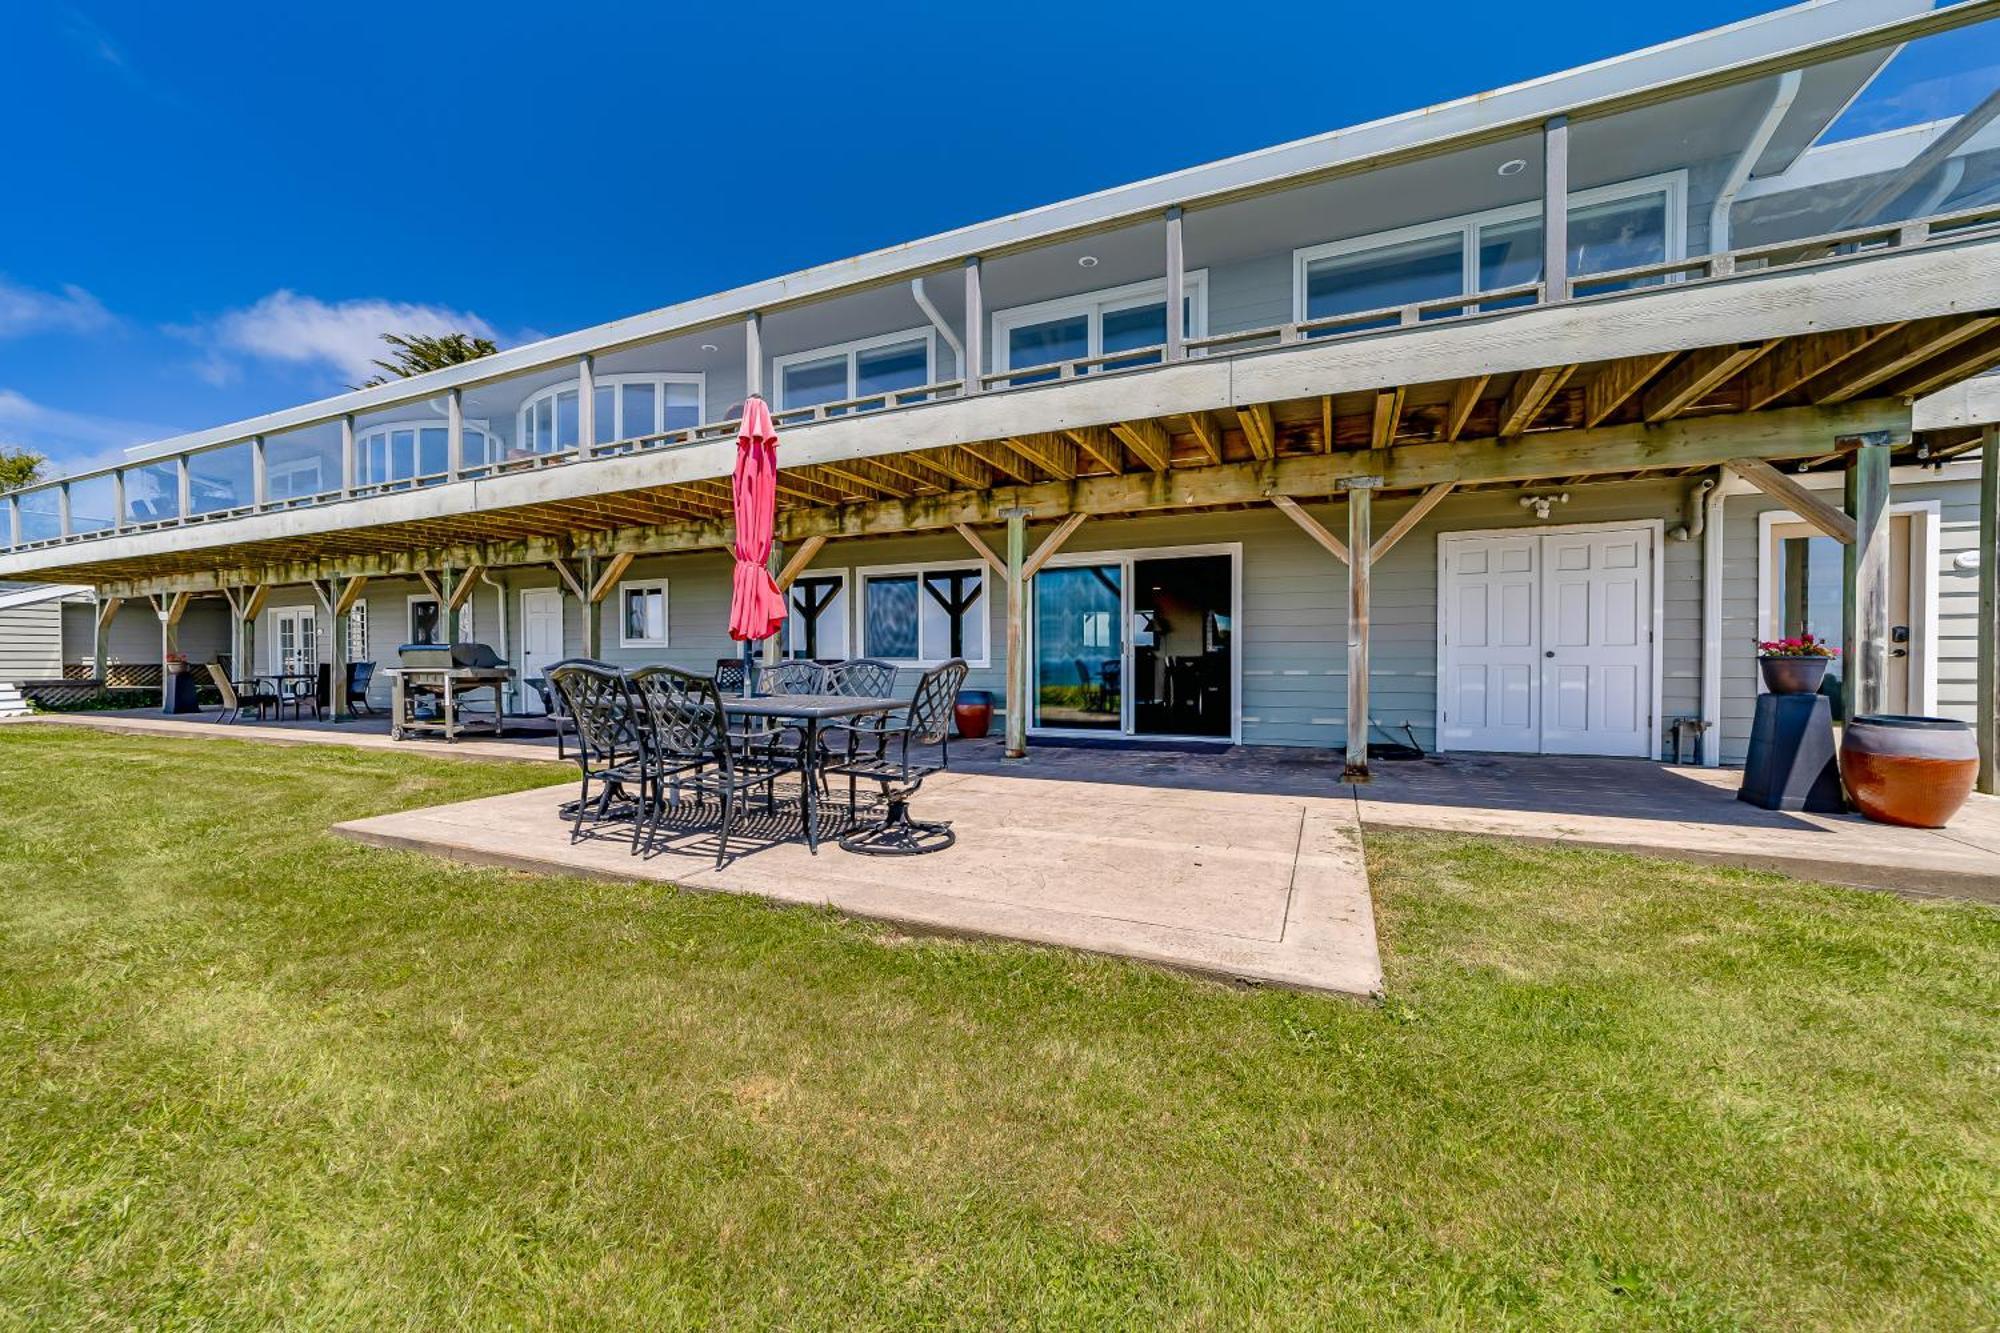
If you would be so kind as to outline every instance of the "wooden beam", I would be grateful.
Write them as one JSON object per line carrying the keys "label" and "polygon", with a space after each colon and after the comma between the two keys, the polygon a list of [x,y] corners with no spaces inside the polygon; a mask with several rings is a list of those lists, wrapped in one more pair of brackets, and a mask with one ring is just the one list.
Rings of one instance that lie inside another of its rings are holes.
{"label": "wooden beam", "polygon": [[1344,564],[1349,562],[1349,552],[1346,545],[1291,497],[1284,495],[1272,495],[1271,503],[1289,518],[1325,550]]}
{"label": "wooden beam", "polygon": [[929,465],[934,466],[960,484],[976,490],[983,490],[993,484],[992,469],[959,446],[948,446],[928,451],[920,455]]}
{"label": "wooden beam", "polygon": [[1855,525],[1855,537],[1843,550],[1845,650],[1843,654],[1843,691],[1849,717],[1882,712],[1886,708],[1890,625],[1890,457],[1889,436],[1875,434],[1849,456],[1846,474],[1846,508]]}
{"label": "wooden beam", "polygon": [[1348,549],[1355,554],[1348,571],[1347,643],[1347,690],[1344,781],[1363,782],[1369,781],[1368,744],[1371,711],[1370,676],[1372,581],[1372,497],[1377,479],[1359,476],[1348,481]]}
{"label": "wooden beam", "polygon": [[1404,406],[1406,391],[1405,387],[1398,387],[1378,390],[1375,394],[1371,427],[1371,447],[1378,449],[1387,448],[1393,443],[1399,427]]}
{"label": "wooden beam", "polygon": [[1017,437],[1008,437],[1003,442],[1011,449],[1057,480],[1073,479],[1079,472],[1076,446],[1065,438],[1052,434],[1034,434]]}
{"label": "wooden beam", "polygon": [[989,569],[999,576],[1005,577],[1007,573],[1007,565],[978,534],[968,523],[955,523],[954,528],[959,534],[978,554]]}
{"label": "wooden beam", "polygon": [[1222,432],[1207,412],[1198,411],[1187,414],[1190,430],[1202,452],[1210,463],[1221,463],[1223,459]]}
{"label": "wooden beam", "polygon": [[[1491,377],[1483,374],[1463,378],[1456,384],[1442,424],[1441,440],[1451,442],[1459,439],[1470,417],[1483,395]],[[1322,401],[1330,403],[1330,398]]]}
{"label": "wooden beam", "polygon": [[361,597],[369,581],[369,575],[358,575],[347,579],[341,587],[340,594],[333,608],[333,613],[336,618],[346,617]]}
{"label": "wooden beam", "polygon": [[96,620],[97,633],[102,636],[109,632],[110,627],[125,599],[117,596],[111,596],[103,599],[99,604]]}
{"label": "wooden beam", "polygon": [[1124,473],[1124,460],[1121,446],[1106,426],[1067,428],[1063,433],[1086,455],[1107,471],[1115,475]]}
{"label": "wooden beam", "polygon": [[470,600],[477,586],[477,582],[484,570],[484,565],[474,564],[467,567],[457,575],[446,602],[447,609],[452,612],[460,612]]}
{"label": "wooden beam", "polygon": [[1026,509],[1016,508],[1004,512],[1007,525],[1006,627],[1004,756],[1010,760],[1026,757],[1028,666],[1025,653],[1025,589]]}
{"label": "wooden beam", "polygon": [[1641,416],[1648,424],[1669,420],[1698,402],[1776,346],[1778,339],[1696,350],[1688,353],[1644,393],[1641,399]]}
{"label": "wooden beam", "polygon": [[2000,329],[1995,329],[1921,365],[1904,377],[1893,381],[1887,390],[1899,397],[1921,397],[1982,373],[2000,362]]}
{"label": "wooden beam", "polygon": [[319,604],[321,609],[327,611],[330,617],[332,613],[334,593],[331,589],[332,578],[326,580],[314,579],[309,581],[309,586]]}
{"label": "wooden beam", "polygon": [[1902,322],[1866,327],[1827,331],[1816,335],[1789,338],[1745,371],[1743,411],[1757,411],[1804,386],[1809,380],[1826,373],[1907,326]]}
{"label": "wooden beam", "polygon": [[1799,483],[1762,460],[1738,458],[1725,461],[1725,466],[1764,493],[1784,504],[1802,520],[1843,544],[1851,544],[1856,537],[1854,520],[1839,508],[1823,500]]}
{"label": "wooden beam", "polygon": [[1502,439],[1524,434],[1578,368],[1574,365],[1549,367],[1519,373],[1502,403],[1498,433]]}
{"label": "wooden beam", "polygon": [[796,580],[812,563],[826,543],[827,537],[819,535],[805,537],[777,575],[775,581],[781,591],[789,589]]}
{"label": "wooden beam", "polygon": [[1142,419],[1112,424],[1110,429],[1148,468],[1157,473],[1167,472],[1171,459],[1171,442],[1164,429],[1156,420]]}
{"label": "wooden beam", "polygon": [[990,442],[974,442],[961,446],[965,451],[1003,475],[1020,483],[1031,484],[1040,480],[1039,475],[1032,464],[1001,444]]}
{"label": "wooden beam", "polygon": [[1074,513],[1065,517],[1053,532],[1045,539],[1026,563],[1023,570],[1023,578],[1032,578],[1052,557],[1058,553],[1077,529],[1090,516],[1082,513]]}
{"label": "wooden beam", "polygon": [[1445,482],[1428,488],[1372,546],[1369,553],[1371,561],[1379,561],[1413,528],[1455,489],[1455,483]]}
{"label": "wooden beam", "polygon": [[241,614],[246,621],[254,621],[260,617],[267,603],[272,586],[267,583],[259,583],[250,587],[245,594]]}
{"label": "wooden beam", "polygon": [[1336,444],[1333,395],[1322,394],[1320,398],[1319,428],[1316,451],[1322,454],[1330,453]]}
{"label": "wooden beam", "polygon": [[1807,395],[1818,405],[1834,405],[1851,400],[1949,350],[1982,335],[2000,323],[2000,316],[1963,317],[1948,316],[1914,322],[1859,355],[1846,360],[1830,371],[1814,378],[1806,387]]}
{"label": "wooden beam", "polygon": [[438,583],[429,570],[419,569],[414,572],[434,599],[444,600]]}
{"label": "wooden beam", "polygon": [[163,622],[169,626],[178,626],[190,602],[192,594],[188,592],[178,592],[170,598],[162,615]]}
{"label": "wooden beam", "polygon": [[1236,413],[1240,425],[1254,457],[1260,460],[1267,460],[1275,457],[1275,426],[1272,411],[1268,404],[1252,404],[1236,408]]}
{"label": "wooden beam", "polygon": [[[613,554],[590,589],[587,601],[594,605],[602,602],[622,578],[636,558],[636,554],[629,552],[619,552]],[[468,573],[466,581],[468,585],[475,570]]]}
{"label": "wooden beam", "polygon": [[[564,559],[551,557],[548,561],[577,600],[587,605],[591,602],[582,581],[570,569]],[[435,596],[435,584],[430,585]],[[425,581],[428,585],[430,581],[426,575]]]}
{"label": "wooden beam", "polygon": [[1589,427],[1599,426],[1622,407],[1674,359],[1677,353],[1670,351],[1625,358],[1602,365],[1585,389],[1584,426]]}

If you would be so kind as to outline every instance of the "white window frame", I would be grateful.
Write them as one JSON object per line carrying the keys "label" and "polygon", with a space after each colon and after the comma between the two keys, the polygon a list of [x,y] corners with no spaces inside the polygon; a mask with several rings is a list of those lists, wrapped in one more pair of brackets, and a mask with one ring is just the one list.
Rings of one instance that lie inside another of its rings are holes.
{"label": "white window frame", "polygon": [[[846,393],[836,402],[847,402],[862,396],[857,388],[858,353],[909,342],[923,341],[925,349],[925,373],[922,383],[928,385],[937,381],[936,329],[926,326],[777,356],[772,361],[772,382],[778,401],[777,412],[809,411],[811,406],[795,407],[785,402],[785,372],[788,367],[841,357],[846,360]],[[916,386],[887,392],[911,393]]]}
{"label": "white window frame", "polygon": [[[878,576],[917,575],[919,599],[925,596],[923,581],[925,575],[971,571],[981,574],[982,583],[979,612],[982,616],[981,651],[979,658],[966,658],[969,667],[976,669],[989,667],[992,659],[992,610],[997,592],[993,571],[977,558],[967,560],[940,560],[856,567],[849,572],[848,587],[850,602],[849,646],[851,655],[872,657],[866,637],[866,607],[869,579]],[[950,659],[943,656],[920,656],[913,658],[875,658],[901,666],[922,667],[934,666]],[[920,599],[918,621],[919,654],[924,653],[922,605]]]}
{"label": "white window frame", "polygon": [[[616,587],[616,604],[621,648],[630,649],[665,649],[670,647],[671,629],[671,599],[668,580],[663,577],[622,581]],[[631,637],[628,633],[628,622],[625,603],[629,593],[658,591],[661,601],[661,633],[659,639]]]}
{"label": "white window frame", "polygon": [[[677,372],[636,372],[593,375],[593,390],[609,388],[620,390],[627,384],[649,384],[656,388],[654,428],[642,431],[627,431],[623,423],[624,396],[621,390],[612,394],[612,433],[609,441],[580,440],[580,448],[605,447],[610,444],[662,434],[666,386],[694,386],[696,394],[696,425],[706,421],[706,372]],[[548,385],[523,400],[516,412],[517,440],[521,449],[527,452],[529,435],[528,422],[535,408],[543,401],[553,402],[564,392],[578,393],[580,409],[580,376]],[[551,456],[569,451],[556,449]]]}
{"label": "white window frame", "polygon": [[[843,645],[842,657],[858,656],[853,650],[852,627],[854,601],[853,596],[854,582],[852,569],[842,568],[809,568],[798,575],[796,580],[833,578],[840,583],[840,591],[836,598],[843,603],[839,609],[838,624],[847,641]],[[784,650],[789,661],[798,645],[793,641],[792,626],[795,613],[791,600],[792,588],[788,587],[782,591],[786,602],[786,616],[784,630]],[[825,620],[822,624],[833,623]]]}
{"label": "white window frame", "polygon": [[437,624],[440,644],[448,637],[448,628],[442,600],[427,593],[409,594],[406,598],[405,634],[404,643],[415,643],[414,632],[414,613],[417,605],[427,603],[434,605],[438,608]]}
{"label": "white window frame", "polygon": [[[357,426],[354,437],[354,469],[357,486],[387,486],[443,476],[447,473],[424,473],[419,467],[422,454],[421,433],[430,430],[448,431],[448,422],[442,418],[418,418]],[[393,445],[389,438],[395,431],[413,431],[413,473],[409,477],[375,476],[370,465],[370,445],[378,437],[382,440],[385,472],[393,473]],[[491,430],[489,419],[466,419],[462,423],[462,436],[468,440],[475,434],[485,439],[486,447],[483,453],[489,464],[497,460],[495,447],[501,443]],[[448,432],[446,441],[448,473],[450,441]]]}
{"label": "white window frame", "polygon": [[[1307,322],[1308,270],[1313,262],[1420,240],[1459,234],[1461,262],[1461,296],[1471,298],[1479,293],[1477,234],[1482,227],[1539,217],[1541,201],[1534,201],[1296,248],[1293,267],[1293,321]],[[1665,262],[1685,258],[1687,171],[1680,169],[1570,193],[1568,203],[1569,210],[1665,192]]]}
{"label": "white window frame", "polygon": [[356,600],[346,616],[342,629],[346,636],[346,659],[349,663],[369,660],[370,631],[367,600],[362,598]]}
{"label": "white window frame", "polygon": [[[274,503],[287,503],[322,493],[325,470],[320,456],[315,454],[268,465],[266,473],[266,497]],[[281,479],[289,484],[294,477],[302,477],[310,474],[311,486],[303,490],[288,484],[281,495]]]}
{"label": "white window frame", "polygon": [[[1014,370],[1010,354],[1011,332],[1021,327],[1079,315],[1087,316],[1088,326],[1086,359],[1103,355],[1102,324],[1105,314],[1166,301],[1166,283],[1163,277],[996,311],[991,318],[991,342],[995,373]],[[1197,269],[1184,273],[1184,298],[1191,305],[1186,339],[1197,340],[1207,337],[1207,269]]]}

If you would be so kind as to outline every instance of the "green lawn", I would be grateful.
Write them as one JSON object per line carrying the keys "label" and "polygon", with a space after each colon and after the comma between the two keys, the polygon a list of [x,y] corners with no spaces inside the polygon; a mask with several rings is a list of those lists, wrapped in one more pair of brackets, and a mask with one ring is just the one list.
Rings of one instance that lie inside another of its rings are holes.
{"label": "green lawn", "polygon": [[36,726],[0,728],[0,1325],[646,1325],[1318,1325],[1993,1328],[2000,1317],[2000,914],[1664,862],[1437,837],[1376,836],[1369,845],[1391,998],[1381,1005],[1227,989],[1137,966],[1021,947],[915,940],[826,914],[658,889],[486,872],[332,841],[329,821],[546,782],[553,770],[250,743],[146,740]]}

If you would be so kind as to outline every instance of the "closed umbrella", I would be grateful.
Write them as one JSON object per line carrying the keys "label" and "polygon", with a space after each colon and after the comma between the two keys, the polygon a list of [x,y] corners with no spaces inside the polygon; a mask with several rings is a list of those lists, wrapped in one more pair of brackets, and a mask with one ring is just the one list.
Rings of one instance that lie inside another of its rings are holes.
{"label": "closed umbrella", "polygon": [[746,400],[739,430],[737,459],[732,485],[736,525],[734,582],[729,627],[732,638],[747,643],[768,638],[779,630],[786,617],[786,603],[767,567],[774,536],[777,462],[775,429],[768,407],[759,396]]}

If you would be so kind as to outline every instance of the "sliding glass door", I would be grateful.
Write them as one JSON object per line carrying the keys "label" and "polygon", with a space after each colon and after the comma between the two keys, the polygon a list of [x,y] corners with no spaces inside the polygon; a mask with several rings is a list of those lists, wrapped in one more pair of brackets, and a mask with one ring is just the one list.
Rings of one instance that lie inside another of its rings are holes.
{"label": "sliding glass door", "polygon": [[1034,724],[1044,729],[1117,732],[1123,730],[1123,565],[1112,563],[1045,568],[1034,579]]}

